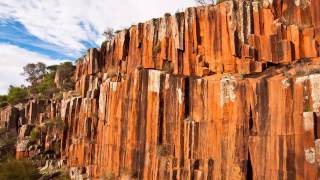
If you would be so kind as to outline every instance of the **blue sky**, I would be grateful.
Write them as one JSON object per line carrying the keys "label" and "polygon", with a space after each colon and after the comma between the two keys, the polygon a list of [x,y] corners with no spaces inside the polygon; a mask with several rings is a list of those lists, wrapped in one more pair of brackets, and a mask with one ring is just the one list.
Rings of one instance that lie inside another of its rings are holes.
{"label": "blue sky", "polygon": [[[38,52],[36,53],[42,54],[54,59],[72,59],[76,57],[73,55],[68,55],[64,53],[63,47],[61,47],[52,43],[43,40],[34,35],[29,32],[28,31],[24,25],[14,19],[0,19],[0,42],[3,44],[8,44],[18,46],[29,51]],[[87,47],[94,46],[98,46],[96,45],[98,44],[93,41],[88,43],[87,42]]]}
{"label": "blue sky", "polygon": [[111,27],[116,30],[126,28],[139,22],[143,22],[152,18],[161,16],[167,12],[172,13],[184,10],[185,7],[194,6],[194,0],[94,0],[1,0],[0,5],[0,94],[5,94],[9,85],[16,85],[25,84],[24,78],[20,74],[24,65],[28,63],[35,63],[40,61],[49,65],[58,63],[64,61],[71,61],[76,59],[84,54],[87,48],[100,46],[104,39],[101,35],[104,29]]}

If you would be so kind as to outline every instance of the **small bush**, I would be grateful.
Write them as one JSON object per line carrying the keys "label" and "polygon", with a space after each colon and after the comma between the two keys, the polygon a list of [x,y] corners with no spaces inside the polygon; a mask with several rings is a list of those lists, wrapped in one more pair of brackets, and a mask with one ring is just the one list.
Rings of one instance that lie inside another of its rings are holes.
{"label": "small bush", "polygon": [[64,130],[65,126],[65,122],[63,121],[61,117],[55,117],[57,118],[53,119],[53,124],[56,128],[60,130]]}
{"label": "small bush", "polygon": [[169,156],[170,154],[170,150],[169,146],[163,145],[158,145],[157,148],[157,152],[158,156],[163,157]]}
{"label": "small bush", "polygon": [[31,132],[30,133],[30,137],[31,141],[35,142],[36,141],[39,139],[40,135],[40,130],[37,128],[33,128]]}
{"label": "small bush", "polygon": [[65,123],[62,119],[61,117],[57,117],[53,119],[47,119],[45,123],[45,125],[49,128],[56,128],[58,130],[64,130],[66,128],[66,124]]}
{"label": "small bush", "polygon": [[3,180],[29,180],[38,179],[40,176],[38,170],[34,164],[30,161],[24,160],[25,161],[20,161],[16,160],[12,157],[11,157],[9,158],[8,158],[2,162],[0,162],[0,179]]}
{"label": "small bush", "polygon": [[31,86],[31,92],[37,96],[41,98],[49,98],[51,97],[53,93],[57,92],[57,89],[54,81],[55,75],[55,73],[53,72],[45,75],[43,79],[38,83]]}
{"label": "small bush", "polygon": [[0,108],[1,108],[5,107],[9,105],[7,102],[0,102]]}
{"label": "small bush", "polygon": [[0,141],[0,146],[14,146],[16,142],[16,140],[17,140],[15,136],[11,136],[9,137],[1,138]]}
{"label": "small bush", "polygon": [[[8,156],[13,156],[15,153],[15,147],[17,138],[15,133],[9,131],[5,128],[1,128],[0,131],[0,161],[6,160]],[[1,176],[0,178],[1,180]]]}
{"label": "small bush", "polygon": [[8,105],[7,96],[5,95],[0,95],[0,108],[4,107]]}

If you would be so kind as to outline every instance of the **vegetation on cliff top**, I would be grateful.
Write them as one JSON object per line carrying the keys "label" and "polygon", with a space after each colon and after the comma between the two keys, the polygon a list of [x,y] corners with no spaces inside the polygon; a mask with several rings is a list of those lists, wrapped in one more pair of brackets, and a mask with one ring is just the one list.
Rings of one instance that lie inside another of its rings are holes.
{"label": "vegetation on cliff top", "polygon": [[5,95],[0,95],[0,108],[4,107],[8,105],[7,96]]}
{"label": "vegetation on cliff top", "polygon": [[22,86],[20,87],[10,86],[8,91],[7,100],[9,104],[16,104],[24,100],[28,97],[28,92],[26,88],[27,87]]}
{"label": "vegetation on cliff top", "polygon": [[[0,95],[0,109],[8,105],[15,105],[23,102],[31,98],[49,99],[56,93],[63,91],[67,91],[73,89],[74,85],[74,82],[72,77],[74,72],[75,68],[71,62],[65,62],[58,65],[48,66],[43,63],[39,62],[34,64],[35,63],[28,64],[23,67],[23,71],[22,75],[27,79],[25,80],[31,84],[27,87],[23,86],[10,86],[8,90],[8,95]],[[55,78],[58,74],[58,79]]]}

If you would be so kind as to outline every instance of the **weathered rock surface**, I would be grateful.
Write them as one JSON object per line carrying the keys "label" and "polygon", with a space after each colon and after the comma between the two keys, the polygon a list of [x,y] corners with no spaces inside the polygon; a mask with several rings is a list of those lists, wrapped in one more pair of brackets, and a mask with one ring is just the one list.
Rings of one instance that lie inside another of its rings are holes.
{"label": "weathered rock surface", "polygon": [[74,124],[74,129],[68,131],[65,150],[69,166],[81,166],[86,167],[87,173],[93,177],[98,177],[107,172],[112,172],[120,176],[129,174],[140,179],[189,179],[196,177],[203,179],[244,179],[250,176],[257,180],[265,177],[291,179],[317,179],[318,175],[317,155],[316,145],[317,139],[317,113],[319,109],[318,100],[320,75],[297,76],[285,77],[281,69],[242,79],[238,76],[228,75],[217,75],[204,78],[190,78],[167,74],[156,70],[137,70],[121,82],[103,82],[100,89],[99,103],[96,99],[88,98],[75,98],[66,102],[65,109],[69,109],[64,116],[68,124]]}
{"label": "weathered rock surface", "polygon": [[[31,101],[12,114],[14,108],[1,110],[1,126],[6,127],[19,128],[16,122],[37,125],[50,122],[55,122],[60,118],[63,123],[62,130],[55,128],[42,128],[46,151],[59,145],[61,159],[65,159],[71,169],[70,174],[73,178],[89,178],[96,179],[104,177],[145,179],[318,179],[320,163],[320,69],[319,46],[320,0],[294,0],[272,1],[226,1],[215,6],[189,8],[183,12],[139,24],[118,33],[114,39],[105,43],[98,49],[90,49],[82,61],[78,62],[75,74],[76,84],[74,92],[65,93],[62,101]],[[22,142],[17,148],[18,153],[28,151]],[[27,135],[23,127],[19,132]]]}
{"label": "weathered rock surface", "polygon": [[0,127],[3,128],[7,128],[5,129],[13,131],[17,132],[18,122],[19,115],[18,110],[17,108],[13,107],[7,107],[0,110]]}

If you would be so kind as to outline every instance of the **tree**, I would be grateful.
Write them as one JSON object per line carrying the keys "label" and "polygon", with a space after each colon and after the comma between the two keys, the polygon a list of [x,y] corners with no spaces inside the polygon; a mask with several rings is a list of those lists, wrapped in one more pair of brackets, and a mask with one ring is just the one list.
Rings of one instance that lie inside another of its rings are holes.
{"label": "tree", "polygon": [[20,87],[10,86],[8,91],[7,100],[9,104],[14,105],[24,101],[28,96],[28,93],[26,88],[22,86]]}
{"label": "tree", "polygon": [[112,28],[108,28],[110,27],[106,28],[107,29],[103,32],[103,36],[105,36],[106,40],[109,41],[113,38],[114,38],[115,34],[114,36],[114,29]]}
{"label": "tree", "polygon": [[45,74],[43,78],[41,80],[29,87],[31,94],[32,94],[36,97],[45,98],[50,98],[53,94],[53,93],[57,92],[57,90],[56,86],[54,82],[55,74],[55,72],[52,72]]}
{"label": "tree", "polygon": [[27,81],[31,83],[32,85],[36,83],[41,79],[43,78],[46,73],[46,65],[43,63],[39,62],[35,64],[34,63],[30,63],[23,67],[23,71],[24,72],[21,74],[25,76]]}
{"label": "tree", "polygon": [[74,82],[73,77],[72,79],[75,70],[75,66],[70,62],[63,62],[65,63],[61,63],[57,68],[55,79],[55,82],[58,87],[59,88],[63,90],[69,90],[73,89],[75,83]]}
{"label": "tree", "polygon": [[[215,0],[195,0],[197,3],[202,5],[214,4],[215,3]],[[219,0],[218,0],[219,1]],[[221,1],[221,0],[220,1]]]}

